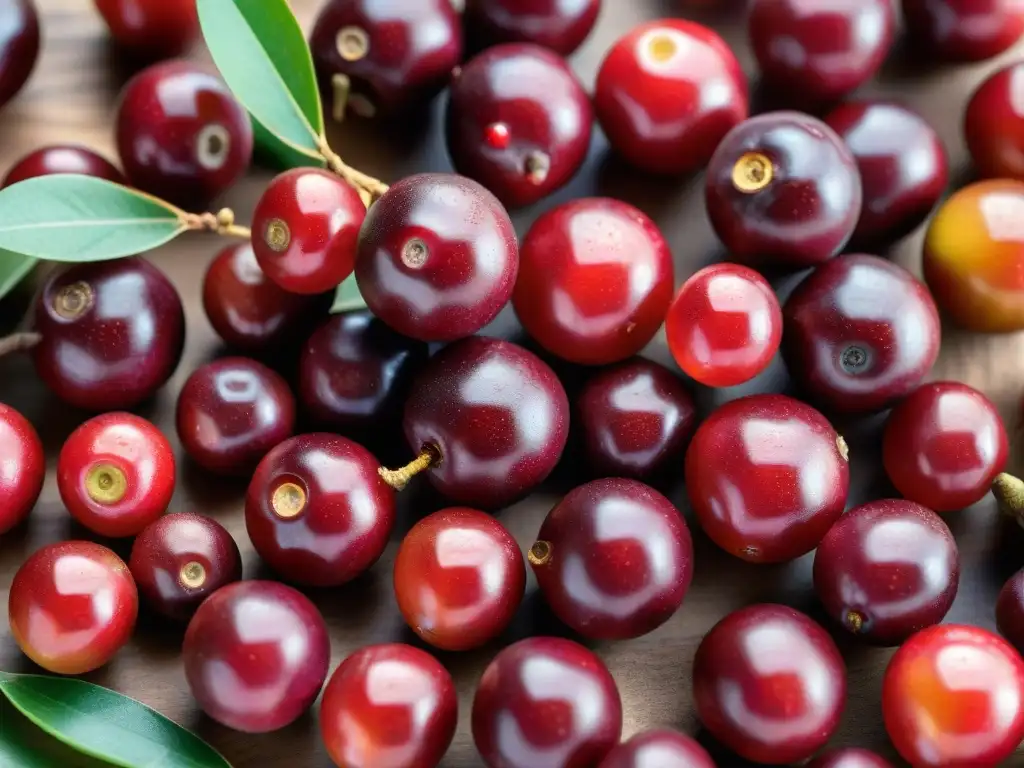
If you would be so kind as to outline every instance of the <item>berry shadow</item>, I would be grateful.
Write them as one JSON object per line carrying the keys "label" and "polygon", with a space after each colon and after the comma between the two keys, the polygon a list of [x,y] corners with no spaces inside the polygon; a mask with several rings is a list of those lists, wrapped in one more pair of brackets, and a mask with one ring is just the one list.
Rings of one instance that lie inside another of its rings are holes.
{"label": "berry shadow", "polygon": [[186,455],[178,459],[178,483],[190,500],[201,500],[203,514],[214,519],[236,512],[242,507],[250,477],[236,477],[215,475],[199,466]]}
{"label": "berry shadow", "polygon": [[609,147],[598,161],[595,183],[596,189],[594,196],[609,197],[627,202],[644,212],[651,219],[658,221],[684,209],[681,198],[699,192],[703,184],[701,174],[697,173],[679,176],[659,176],[645,173],[630,165]]}

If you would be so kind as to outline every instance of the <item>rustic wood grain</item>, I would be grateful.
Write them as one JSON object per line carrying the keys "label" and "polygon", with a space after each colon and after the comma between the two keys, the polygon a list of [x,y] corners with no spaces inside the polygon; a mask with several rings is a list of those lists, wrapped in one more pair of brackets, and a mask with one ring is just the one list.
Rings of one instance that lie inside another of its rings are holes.
{"label": "rustic wood grain", "polygon": [[[624,737],[651,726],[673,726],[696,735],[699,731],[692,704],[690,673],[695,646],[712,624],[732,609],[761,600],[787,603],[818,616],[810,581],[811,556],[785,566],[751,566],[725,556],[690,522],[695,534],[697,566],[693,586],[682,609],[664,627],[637,641],[595,645],[619,683],[625,711]],[[103,26],[88,0],[37,0],[43,13],[44,47],[39,65],[26,90],[0,113],[0,170],[40,144],[61,141],[84,142],[113,157],[111,120],[118,91],[134,68],[109,48]],[[315,712],[280,732],[264,736],[235,734],[202,716],[188,693],[180,662],[181,632],[143,617],[134,640],[109,665],[86,678],[134,696],[209,739],[239,768],[328,768],[330,762],[320,743]],[[698,268],[724,257],[704,216],[700,177],[653,181],[633,173],[608,156],[605,138],[596,132],[587,166],[566,189],[514,218],[520,235],[540,211],[572,198],[597,194],[619,197],[636,204],[658,221],[674,249],[678,283]],[[0,399],[23,411],[41,431],[51,461],[43,495],[29,522],[0,540],[0,587],[6,595],[17,567],[32,552],[46,543],[87,534],[72,524],[59,499],[52,471],[63,439],[87,416],[64,406],[42,389],[26,359],[0,360]],[[414,640],[401,621],[391,590],[390,568],[397,541],[415,520],[443,503],[429,492],[412,490],[403,495],[399,521],[385,557],[370,573],[344,588],[309,592],[330,623],[334,666],[348,653],[367,643]],[[990,497],[968,510],[947,516],[959,544],[964,567],[960,589],[949,619],[994,628],[993,604],[1001,582],[1024,563],[1024,535],[999,519]],[[927,69],[898,49],[878,79],[863,94],[896,97],[920,109],[935,125],[950,149],[957,185],[970,178],[960,131],[961,110],[974,84],[1014,55],[972,66]],[[151,256],[181,290],[189,320],[185,362],[156,400],[139,410],[173,437],[173,404],[184,379],[198,364],[223,353],[199,305],[201,273],[219,245],[212,236],[194,235]],[[943,352],[931,378],[960,380],[982,389],[997,402],[1005,418],[1016,424],[1024,361],[1024,335],[974,336],[944,327]],[[603,54],[612,41],[638,20],[679,15],[716,26],[735,47],[748,73],[755,72],[743,35],[743,0],[607,0],[598,29],[572,62],[589,88]],[[332,144],[352,164],[389,181],[416,170],[449,170],[436,108],[405,132],[385,137],[352,123],[332,130]],[[469,732],[469,708],[476,679],[501,644],[532,634],[564,632],[545,610],[532,582],[513,627],[495,644],[474,653],[437,655],[454,675],[461,698],[460,726],[444,767],[480,766]],[[835,744],[868,746],[896,759],[884,732],[880,710],[881,674],[892,651],[855,646],[839,638],[849,668],[849,703]],[[180,480],[171,510],[197,510],[224,522],[243,550],[247,577],[266,576],[246,538],[241,512],[244,487],[211,478],[189,465],[179,448]],[[854,484],[850,504],[893,494],[879,463],[879,418],[840,426],[851,444]],[[575,456],[570,456],[543,491],[498,514],[523,546],[528,546],[551,502],[582,478],[574,474]],[[789,384],[784,368],[778,363],[750,385],[724,391],[698,390],[702,410],[752,391],[783,391]],[[271,172],[257,169],[225,199],[245,223]],[[19,651],[5,623],[0,629],[0,670],[35,671]],[[920,231],[889,253],[898,263],[920,272]],[[309,29],[320,0],[291,0],[305,28]],[[511,338],[520,334],[508,310],[487,331]],[[24,307],[25,296],[5,303],[0,317],[12,322]],[[22,718],[0,708],[0,728],[28,728]],[[700,735],[723,766],[743,766]],[[669,362],[662,336],[647,351],[652,358]],[[669,496],[687,511],[685,489],[668,488]],[[86,765],[54,751],[54,765]],[[782,294],[794,285],[793,277],[778,282]],[[118,541],[113,547],[126,557],[129,545]],[[1011,764],[1024,765],[1020,752]],[[755,89],[755,102],[767,106]]]}

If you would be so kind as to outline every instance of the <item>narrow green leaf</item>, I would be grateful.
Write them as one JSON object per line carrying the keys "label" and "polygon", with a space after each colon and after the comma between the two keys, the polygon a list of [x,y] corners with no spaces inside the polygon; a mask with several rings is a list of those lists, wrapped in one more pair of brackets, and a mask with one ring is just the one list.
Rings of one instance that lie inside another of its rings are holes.
{"label": "narrow green leaf", "polygon": [[366,304],[359,291],[355,276],[356,275],[352,275],[339,285],[336,291],[334,302],[331,309],[331,313],[340,313],[365,308]]}
{"label": "narrow green leaf", "polygon": [[258,122],[287,147],[318,160],[317,140],[323,132],[323,114],[311,54],[300,26],[285,0],[196,0],[203,34],[214,61],[232,92]]}
{"label": "narrow green leaf", "polygon": [[110,768],[110,764],[77,753],[68,746],[56,740],[34,725],[19,712],[2,696],[0,696],[0,766],[15,768]]}
{"label": "narrow green leaf", "polygon": [[255,140],[255,154],[258,161],[276,170],[285,170],[301,167],[324,167],[325,163],[322,158],[313,158],[307,153],[296,150],[293,146],[283,143],[263,125],[253,118],[252,122]]}
{"label": "narrow green leaf", "polygon": [[171,205],[148,195],[105,180],[82,175],[66,174],[33,178],[0,190],[0,249],[40,259],[63,262],[91,262],[141,254],[170,241],[186,229],[182,221],[183,212]]}
{"label": "narrow green leaf", "polygon": [[123,768],[157,765],[163,768],[231,768],[226,759],[198,737],[141,703],[111,690],[76,679],[34,675],[22,675],[0,672],[0,691],[18,710],[43,731],[81,753]]}
{"label": "narrow green leaf", "polygon": [[0,251],[0,300],[9,293],[25,278],[30,274],[38,262],[34,258],[17,253],[6,251]]}

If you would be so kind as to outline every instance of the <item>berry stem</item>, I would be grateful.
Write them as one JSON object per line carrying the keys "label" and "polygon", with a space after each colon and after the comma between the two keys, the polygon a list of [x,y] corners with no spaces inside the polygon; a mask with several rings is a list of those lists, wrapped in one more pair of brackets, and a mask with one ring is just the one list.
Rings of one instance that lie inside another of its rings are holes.
{"label": "berry stem", "polygon": [[527,554],[527,558],[531,565],[536,566],[544,566],[550,561],[552,554],[552,546],[550,542],[542,540],[537,540],[531,547]]}
{"label": "berry stem", "polygon": [[214,214],[209,212],[200,214],[186,213],[182,214],[182,221],[187,229],[198,231],[210,231],[222,236],[237,237],[243,239],[251,239],[251,230],[247,227],[235,224],[234,212],[230,209],[225,208]]}
{"label": "berry stem", "polygon": [[325,138],[321,136],[317,141],[318,150],[332,172],[338,175],[358,190],[364,201],[368,205],[388,191],[388,185],[377,179],[353,168],[344,163],[340,156],[331,149]]}
{"label": "berry stem", "polygon": [[28,331],[14,333],[0,339],[0,357],[19,352],[28,351],[37,345],[42,339],[42,335],[36,332]]}
{"label": "berry stem", "polygon": [[420,454],[412,461],[403,467],[394,470],[383,467],[378,468],[378,475],[390,486],[397,491],[403,490],[412,478],[424,471],[441,463],[442,457],[438,448],[433,445],[426,445],[421,450]]}
{"label": "berry stem", "polygon": [[1024,481],[1008,473],[999,473],[993,482],[992,491],[1003,513],[1015,519],[1024,528]]}

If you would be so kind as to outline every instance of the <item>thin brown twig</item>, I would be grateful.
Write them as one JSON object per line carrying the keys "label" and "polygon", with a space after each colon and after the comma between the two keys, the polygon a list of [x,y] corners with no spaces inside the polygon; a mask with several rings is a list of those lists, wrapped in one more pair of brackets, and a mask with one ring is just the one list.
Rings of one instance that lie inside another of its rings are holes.
{"label": "thin brown twig", "polygon": [[32,331],[19,331],[11,334],[0,339],[0,357],[10,354],[31,350],[34,347],[43,339],[40,333]]}
{"label": "thin brown twig", "polygon": [[237,237],[245,239],[251,239],[251,230],[247,227],[235,224],[234,211],[225,207],[215,214],[209,212],[200,214],[190,213],[184,213],[183,222],[188,229],[198,231],[209,231],[219,235]]}

